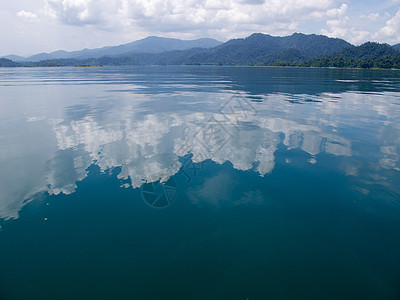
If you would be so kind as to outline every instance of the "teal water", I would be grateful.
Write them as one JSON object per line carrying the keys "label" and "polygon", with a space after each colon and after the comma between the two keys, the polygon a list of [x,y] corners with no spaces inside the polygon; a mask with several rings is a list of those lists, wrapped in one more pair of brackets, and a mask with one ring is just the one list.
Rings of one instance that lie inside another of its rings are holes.
{"label": "teal water", "polygon": [[50,68],[0,69],[0,299],[337,299],[400,299],[400,75],[399,71],[298,69],[294,68],[170,67],[107,67],[103,68]]}

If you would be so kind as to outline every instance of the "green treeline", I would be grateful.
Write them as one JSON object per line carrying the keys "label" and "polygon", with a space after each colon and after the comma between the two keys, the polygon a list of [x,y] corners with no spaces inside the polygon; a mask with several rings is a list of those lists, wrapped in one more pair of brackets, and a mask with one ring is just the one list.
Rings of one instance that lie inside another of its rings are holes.
{"label": "green treeline", "polygon": [[333,54],[334,55],[325,56],[309,60],[305,62],[298,64],[299,66],[312,67],[325,67],[348,68],[359,68],[368,69],[372,68],[391,69],[400,69],[400,51],[398,51],[386,44],[381,44],[372,42],[368,42],[360,46],[345,48]]}

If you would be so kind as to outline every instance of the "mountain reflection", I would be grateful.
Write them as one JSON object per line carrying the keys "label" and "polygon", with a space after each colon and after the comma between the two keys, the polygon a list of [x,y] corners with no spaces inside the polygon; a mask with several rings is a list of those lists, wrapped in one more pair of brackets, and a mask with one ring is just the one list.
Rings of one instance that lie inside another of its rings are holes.
{"label": "mountain reflection", "polygon": [[[243,171],[251,170],[263,176],[272,172],[276,164],[276,154],[294,150],[301,151],[307,158],[306,163],[318,164],[320,154],[336,156],[342,160],[341,171],[348,176],[363,176],[361,182],[385,182],[388,177],[379,170],[399,171],[399,157],[400,131],[398,94],[389,92],[382,95],[346,92],[336,93],[335,89],[315,94],[307,94],[306,90],[291,94],[277,92],[271,93],[263,91],[260,85],[253,87],[244,83],[249,78],[242,74],[247,79],[231,78],[232,85],[241,80],[244,89],[221,90],[216,88],[209,93],[204,90],[194,91],[186,85],[186,90],[175,89],[175,93],[162,93],[158,95],[133,92],[144,88],[132,85],[129,90],[114,89],[110,87],[108,98],[100,103],[71,103],[62,110],[50,104],[42,111],[32,110],[30,115],[4,135],[8,140],[8,144],[2,143],[0,160],[2,164],[1,185],[0,218],[17,218],[20,208],[39,192],[46,192],[52,195],[73,193],[76,189],[76,184],[87,176],[87,169],[95,163],[102,171],[120,167],[119,177],[124,188],[138,188],[145,182],[167,181],[184,167],[181,158],[189,154],[194,164],[210,160],[218,164],[230,162],[235,169]],[[256,203],[261,199],[256,190],[247,194],[248,201]],[[191,201],[196,202],[203,198],[215,203],[221,200],[200,194]],[[370,143],[364,145],[358,141],[366,137]],[[368,187],[357,187],[364,193],[368,193]],[[363,151],[373,151],[372,158]],[[352,81],[337,84],[355,85]],[[222,175],[213,181],[224,181]],[[291,164],[291,159],[287,158],[286,163]]]}

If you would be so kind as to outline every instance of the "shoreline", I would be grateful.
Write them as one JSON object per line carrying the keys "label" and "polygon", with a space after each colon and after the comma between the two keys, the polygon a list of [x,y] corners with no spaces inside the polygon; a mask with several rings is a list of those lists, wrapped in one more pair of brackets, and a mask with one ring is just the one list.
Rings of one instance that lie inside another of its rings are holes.
{"label": "shoreline", "polygon": [[183,65],[117,65],[99,65],[82,65],[60,66],[24,66],[6,67],[0,66],[0,68],[16,69],[17,68],[92,68],[123,67],[213,67],[220,68],[218,67],[227,68],[225,67],[234,68],[291,68],[314,69],[321,69],[344,70],[377,70],[396,71],[400,71],[400,67],[399,69],[392,68],[388,69],[382,68],[364,68],[330,67],[314,67],[308,66],[310,67],[304,66],[266,66],[244,65],[227,65],[205,64],[195,64],[191,65],[187,64]]}

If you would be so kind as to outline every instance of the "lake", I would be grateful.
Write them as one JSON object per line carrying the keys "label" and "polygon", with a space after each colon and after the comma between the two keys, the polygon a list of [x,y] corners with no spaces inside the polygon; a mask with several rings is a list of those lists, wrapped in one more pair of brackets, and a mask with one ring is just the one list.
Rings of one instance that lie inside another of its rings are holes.
{"label": "lake", "polygon": [[364,299],[400,299],[400,71],[282,68],[222,67],[149,67],[56,68],[1,68],[0,76],[0,299]]}

